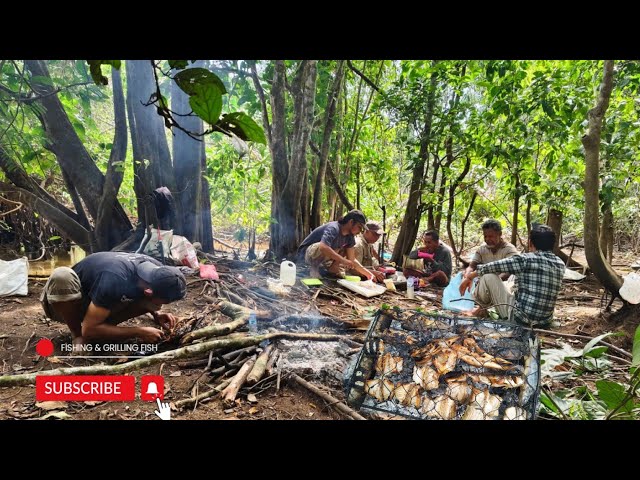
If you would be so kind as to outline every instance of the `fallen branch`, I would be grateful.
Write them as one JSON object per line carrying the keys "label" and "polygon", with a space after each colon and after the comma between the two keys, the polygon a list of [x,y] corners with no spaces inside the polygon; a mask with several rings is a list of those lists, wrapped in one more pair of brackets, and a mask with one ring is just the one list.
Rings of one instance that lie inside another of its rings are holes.
{"label": "fallen branch", "polygon": [[233,378],[227,387],[220,393],[223,398],[223,402],[227,405],[233,405],[238,392],[246,380],[248,375],[253,367],[255,360],[255,356],[247,361]]}
{"label": "fallen branch", "polygon": [[228,386],[232,379],[226,379],[220,384],[212,389],[202,393],[194,397],[189,398],[178,401],[174,403],[175,407],[179,409],[185,407],[193,405],[195,403],[215,395],[221,391]]}
{"label": "fallen branch", "polygon": [[330,406],[354,420],[367,420],[365,418],[343,403],[306,381],[296,374],[293,373],[289,376],[299,384],[328,402]]}
{"label": "fallen branch", "polygon": [[324,341],[339,341],[344,336],[332,334],[317,334],[282,332],[272,332],[264,335],[242,336],[212,340],[160,353],[126,363],[115,365],[97,365],[46,370],[25,374],[0,376],[0,388],[5,387],[33,385],[37,375],[92,375],[123,374],[171,360],[201,356],[211,350],[233,350],[259,344],[266,340],[278,339]]}
{"label": "fallen branch", "polygon": [[275,346],[271,352],[270,356],[266,365],[266,371],[269,376],[273,375],[274,371],[274,366],[276,363],[280,355],[280,351]]}
{"label": "fallen branch", "polygon": [[218,325],[214,325],[193,331],[183,337],[180,342],[182,345],[190,343],[197,339],[226,335],[234,331],[247,323],[250,314],[256,312],[245,307],[228,302],[222,301],[216,307],[225,315],[232,318],[234,321],[224,324]]}
{"label": "fallen branch", "polygon": [[[533,330],[537,333],[543,334],[547,334],[562,337],[573,338],[577,338],[587,340],[593,340],[593,337],[582,335],[571,334],[558,332],[534,328]],[[629,358],[633,358],[632,354],[609,343],[608,342],[600,341],[601,344],[620,354],[625,356]]]}
{"label": "fallen branch", "polygon": [[267,363],[271,352],[273,348],[273,345],[268,345],[260,355],[256,361],[251,371],[247,377],[246,385],[254,385],[261,379],[265,372]]}

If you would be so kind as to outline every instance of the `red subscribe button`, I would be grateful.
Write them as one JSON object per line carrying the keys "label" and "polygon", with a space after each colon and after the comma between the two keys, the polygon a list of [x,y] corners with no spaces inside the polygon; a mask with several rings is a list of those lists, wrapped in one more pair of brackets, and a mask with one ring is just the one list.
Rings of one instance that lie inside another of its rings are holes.
{"label": "red subscribe button", "polygon": [[102,376],[54,376],[38,375],[36,379],[36,401],[60,400],[65,401],[131,401],[135,399],[135,378],[131,376],[112,376],[108,375]]}

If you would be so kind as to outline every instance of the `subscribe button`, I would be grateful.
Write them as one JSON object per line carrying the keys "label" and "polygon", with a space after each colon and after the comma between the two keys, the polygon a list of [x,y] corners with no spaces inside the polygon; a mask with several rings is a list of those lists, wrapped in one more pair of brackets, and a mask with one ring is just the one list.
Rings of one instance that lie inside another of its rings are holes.
{"label": "subscribe button", "polygon": [[55,376],[38,375],[36,379],[36,401],[43,401],[133,401],[135,397],[135,377],[129,376]]}

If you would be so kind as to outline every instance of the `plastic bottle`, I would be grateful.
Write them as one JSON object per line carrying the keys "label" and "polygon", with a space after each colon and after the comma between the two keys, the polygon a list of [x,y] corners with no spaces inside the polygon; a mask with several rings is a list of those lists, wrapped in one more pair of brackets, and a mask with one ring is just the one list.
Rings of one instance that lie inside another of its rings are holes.
{"label": "plastic bottle", "polygon": [[249,316],[248,323],[248,328],[250,333],[255,334],[257,333],[257,319],[255,313],[251,313]]}
{"label": "plastic bottle", "polygon": [[406,297],[409,299],[413,299],[415,298],[414,291],[414,286],[415,278],[413,277],[408,277],[407,280],[407,284]]}
{"label": "plastic bottle", "polygon": [[296,266],[292,261],[283,260],[280,267],[280,279],[283,285],[294,285],[296,280]]}

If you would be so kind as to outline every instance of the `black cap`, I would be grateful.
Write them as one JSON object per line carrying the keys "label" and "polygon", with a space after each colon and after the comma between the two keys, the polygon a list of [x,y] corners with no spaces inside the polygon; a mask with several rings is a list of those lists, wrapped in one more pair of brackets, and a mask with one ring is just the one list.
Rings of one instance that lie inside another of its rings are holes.
{"label": "black cap", "polygon": [[183,274],[178,268],[169,266],[159,266],[147,261],[139,264],[136,269],[138,275],[141,279],[149,284],[154,297],[164,299],[170,302],[181,299],[186,295],[186,281]]}

